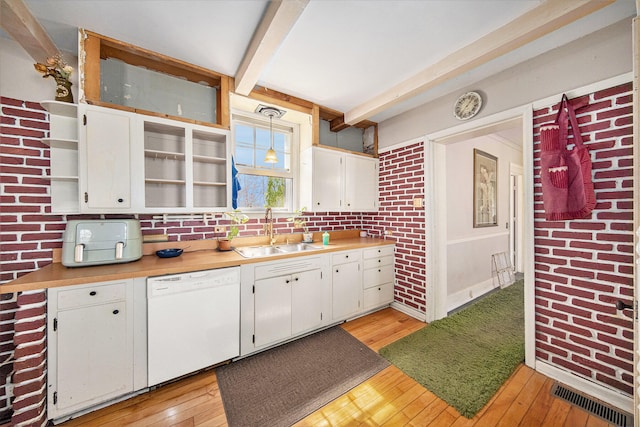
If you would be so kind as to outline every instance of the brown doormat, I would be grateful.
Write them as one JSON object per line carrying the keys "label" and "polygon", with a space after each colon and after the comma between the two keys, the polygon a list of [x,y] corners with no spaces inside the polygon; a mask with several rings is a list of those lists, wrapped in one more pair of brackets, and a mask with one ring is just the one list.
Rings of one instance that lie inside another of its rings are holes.
{"label": "brown doormat", "polygon": [[389,365],[387,361],[341,328],[337,326],[215,369],[229,427],[271,426],[290,426],[366,380]]}

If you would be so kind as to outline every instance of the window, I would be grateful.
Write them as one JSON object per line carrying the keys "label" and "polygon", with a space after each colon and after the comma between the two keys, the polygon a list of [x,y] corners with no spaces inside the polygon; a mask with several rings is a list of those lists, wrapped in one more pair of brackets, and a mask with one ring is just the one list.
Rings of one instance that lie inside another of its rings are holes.
{"label": "window", "polygon": [[293,212],[295,179],[297,171],[298,145],[298,134],[297,125],[274,119],[273,126],[273,143],[278,159],[278,163],[265,163],[264,158],[271,143],[269,125],[269,121],[262,116],[234,114],[232,118],[232,130],[234,145],[233,152],[241,189],[238,193],[238,208],[244,211],[261,210],[270,205],[274,210]]}

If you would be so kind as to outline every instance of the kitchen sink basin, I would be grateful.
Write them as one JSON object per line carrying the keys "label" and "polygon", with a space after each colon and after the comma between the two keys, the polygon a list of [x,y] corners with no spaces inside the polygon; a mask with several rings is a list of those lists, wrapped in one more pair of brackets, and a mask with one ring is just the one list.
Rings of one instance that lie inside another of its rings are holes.
{"label": "kitchen sink basin", "polygon": [[320,249],[320,247],[305,243],[295,243],[293,244],[285,244],[270,246],[252,246],[235,248],[235,251],[245,258],[255,258],[281,254],[301,252]]}

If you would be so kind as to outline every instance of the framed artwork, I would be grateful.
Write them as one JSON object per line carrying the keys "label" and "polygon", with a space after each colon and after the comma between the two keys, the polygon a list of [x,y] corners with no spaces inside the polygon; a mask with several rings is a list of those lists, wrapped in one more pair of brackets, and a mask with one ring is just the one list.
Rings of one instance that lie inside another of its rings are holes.
{"label": "framed artwork", "polygon": [[480,150],[474,149],[473,200],[473,228],[498,226],[497,211],[497,157],[491,155]]}

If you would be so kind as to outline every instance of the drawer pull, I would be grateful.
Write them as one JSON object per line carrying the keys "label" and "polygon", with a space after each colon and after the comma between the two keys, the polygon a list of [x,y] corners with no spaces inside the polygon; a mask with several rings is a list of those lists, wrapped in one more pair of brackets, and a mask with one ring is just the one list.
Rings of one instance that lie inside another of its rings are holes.
{"label": "drawer pull", "polygon": [[117,310],[113,310],[113,314],[115,315],[119,314],[119,310],[115,309]]}
{"label": "drawer pull", "polygon": [[345,255],[345,258],[348,259],[349,257],[349,255]]}
{"label": "drawer pull", "polygon": [[91,296],[93,296],[97,295],[97,292],[96,291],[92,291],[88,294]]}
{"label": "drawer pull", "polygon": [[290,283],[290,280],[289,279],[286,279],[285,283],[288,283],[286,284]]}
{"label": "drawer pull", "polygon": [[381,269],[378,269],[379,272],[381,272]]}

